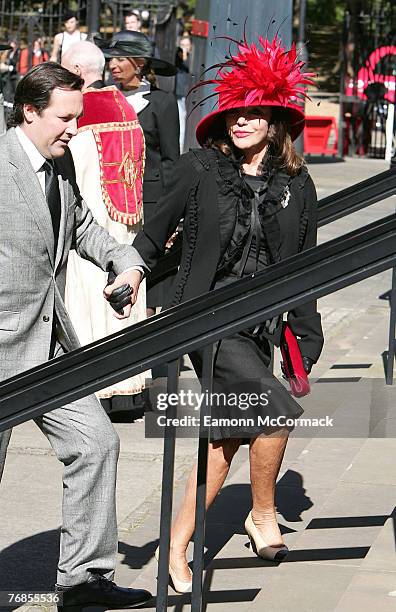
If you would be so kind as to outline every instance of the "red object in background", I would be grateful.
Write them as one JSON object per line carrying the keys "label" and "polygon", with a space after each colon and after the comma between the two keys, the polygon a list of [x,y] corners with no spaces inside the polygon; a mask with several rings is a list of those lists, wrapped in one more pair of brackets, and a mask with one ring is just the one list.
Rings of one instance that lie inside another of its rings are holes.
{"label": "red object in background", "polygon": [[208,21],[194,19],[193,18],[191,22],[192,24],[191,34],[198,37],[203,37],[207,38],[208,37],[209,29],[209,23]]}
{"label": "red object in background", "polygon": [[[26,74],[29,69],[29,56],[30,52],[29,48],[22,48],[19,56],[18,73],[22,75]],[[32,67],[45,62],[49,60],[49,55],[46,50],[42,49],[42,56],[37,56],[32,52]]]}
{"label": "red object in background", "polygon": [[[307,116],[305,120],[304,139],[304,153],[326,155],[333,155],[337,154],[338,132],[335,118],[330,116]],[[331,130],[334,130],[333,134],[334,138],[332,138],[333,142],[330,141]]]}
{"label": "red object in background", "polygon": [[280,347],[282,358],[283,370],[290,387],[290,394],[296,397],[302,397],[310,393],[310,386],[307,374],[304,369],[303,362],[298,342],[290,327],[286,322],[283,325]]}
{"label": "red object in background", "polygon": [[357,75],[356,79],[349,79],[346,84],[346,96],[352,96],[356,95],[365,101],[367,98],[365,91],[367,87],[370,83],[383,83],[387,90],[384,98],[392,103],[395,103],[396,89],[396,77],[393,75],[386,75],[379,73],[378,68],[385,57],[390,56],[396,56],[396,46],[390,45],[380,47],[376,49],[371,53],[366,61],[365,66],[361,67]]}

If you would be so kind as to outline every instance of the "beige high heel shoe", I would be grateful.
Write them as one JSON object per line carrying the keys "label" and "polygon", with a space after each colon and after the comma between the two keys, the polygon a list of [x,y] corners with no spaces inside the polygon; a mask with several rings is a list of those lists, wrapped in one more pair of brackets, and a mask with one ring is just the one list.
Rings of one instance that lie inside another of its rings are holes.
{"label": "beige high heel shoe", "polygon": [[[187,582],[188,581],[183,581],[177,578],[176,572],[169,563],[169,581],[171,586],[176,592],[181,594],[189,592],[192,590],[192,573],[190,569],[191,580]],[[155,557],[158,563],[159,559],[159,548],[157,548],[155,552]]]}
{"label": "beige high heel shoe", "polygon": [[289,551],[288,546],[276,547],[270,546],[265,542],[261,533],[256,526],[253,521],[251,512],[250,512],[245,522],[245,528],[250,540],[252,548],[257,555],[264,559],[272,561],[280,562],[284,560]]}

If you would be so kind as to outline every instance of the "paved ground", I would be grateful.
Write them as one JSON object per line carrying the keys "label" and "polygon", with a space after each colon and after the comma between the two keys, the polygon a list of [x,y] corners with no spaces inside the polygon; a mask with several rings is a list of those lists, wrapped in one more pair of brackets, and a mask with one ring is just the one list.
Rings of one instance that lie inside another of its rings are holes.
{"label": "paved ground", "polygon": [[[387,302],[377,297],[390,287],[390,271],[320,300],[320,309],[323,314],[326,342],[322,358],[314,373],[316,380],[312,394],[302,402],[308,416],[328,415],[334,419],[335,429],[326,436],[317,431],[294,435],[288,446],[277,488],[277,505],[280,523],[291,552],[286,562],[279,566],[259,560],[248,548],[243,522],[250,508],[247,448],[240,449],[226,484],[208,515],[205,588],[206,596],[205,610],[249,612],[313,612],[390,611],[396,609],[395,505],[396,501],[396,473],[394,468],[396,420],[396,388],[384,385],[382,355],[387,346],[389,309]],[[0,591],[49,590],[54,582],[61,508],[61,470],[46,440],[29,422],[14,431],[3,481],[0,488]],[[152,558],[158,540],[162,447],[160,440],[145,439],[143,423],[115,425],[121,437],[118,493],[119,555],[116,579],[120,584],[142,586],[156,590],[156,565]],[[386,169],[383,161],[349,159],[344,163],[313,164],[310,168],[321,197]],[[395,211],[393,198],[320,229],[319,240],[323,242]],[[192,441],[180,439],[177,445],[175,483],[175,506],[182,493],[185,477],[194,460],[195,446]],[[176,595],[170,590],[169,609],[179,612],[190,610],[189,597]]]}

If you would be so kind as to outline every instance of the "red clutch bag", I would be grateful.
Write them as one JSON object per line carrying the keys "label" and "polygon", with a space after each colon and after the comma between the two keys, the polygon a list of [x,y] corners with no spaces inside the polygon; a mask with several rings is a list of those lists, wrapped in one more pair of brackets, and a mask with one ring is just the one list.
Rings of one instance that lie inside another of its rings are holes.
{"label": "red clutch bag", "polygon": [[297,340],[290,327],[286,322],[283,326],[280,344],[280,348],[282,357],[284,374],[290,386],[290,393],[296,397],[302,397],[310,393],[310,386],[307,374],[304,369],[303,362],[299,346]]}

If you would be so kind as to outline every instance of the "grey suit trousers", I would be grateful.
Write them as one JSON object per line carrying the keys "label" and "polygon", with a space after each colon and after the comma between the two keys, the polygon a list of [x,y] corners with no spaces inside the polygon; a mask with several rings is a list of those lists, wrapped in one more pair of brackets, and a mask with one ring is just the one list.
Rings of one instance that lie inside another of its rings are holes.
{"label": "grey suit trousers", "polygon": [[[63,496],[59,562],[57,577],[57,584],[70,586],[86,582],[94,572],[111,579],[114,574],[118,542],[117,531],[115,490],[116,484],[116,473],[119,450],[119,438],[104,410],[95,396],[91,395],[52,411],[34,420],[48,439],[57,457],[64,464],[63,479]],[[3,470],[7,447],[11,431],[0,434],[0,479]],[[63,350],[57,343],[55,356],[62,354]]]}

